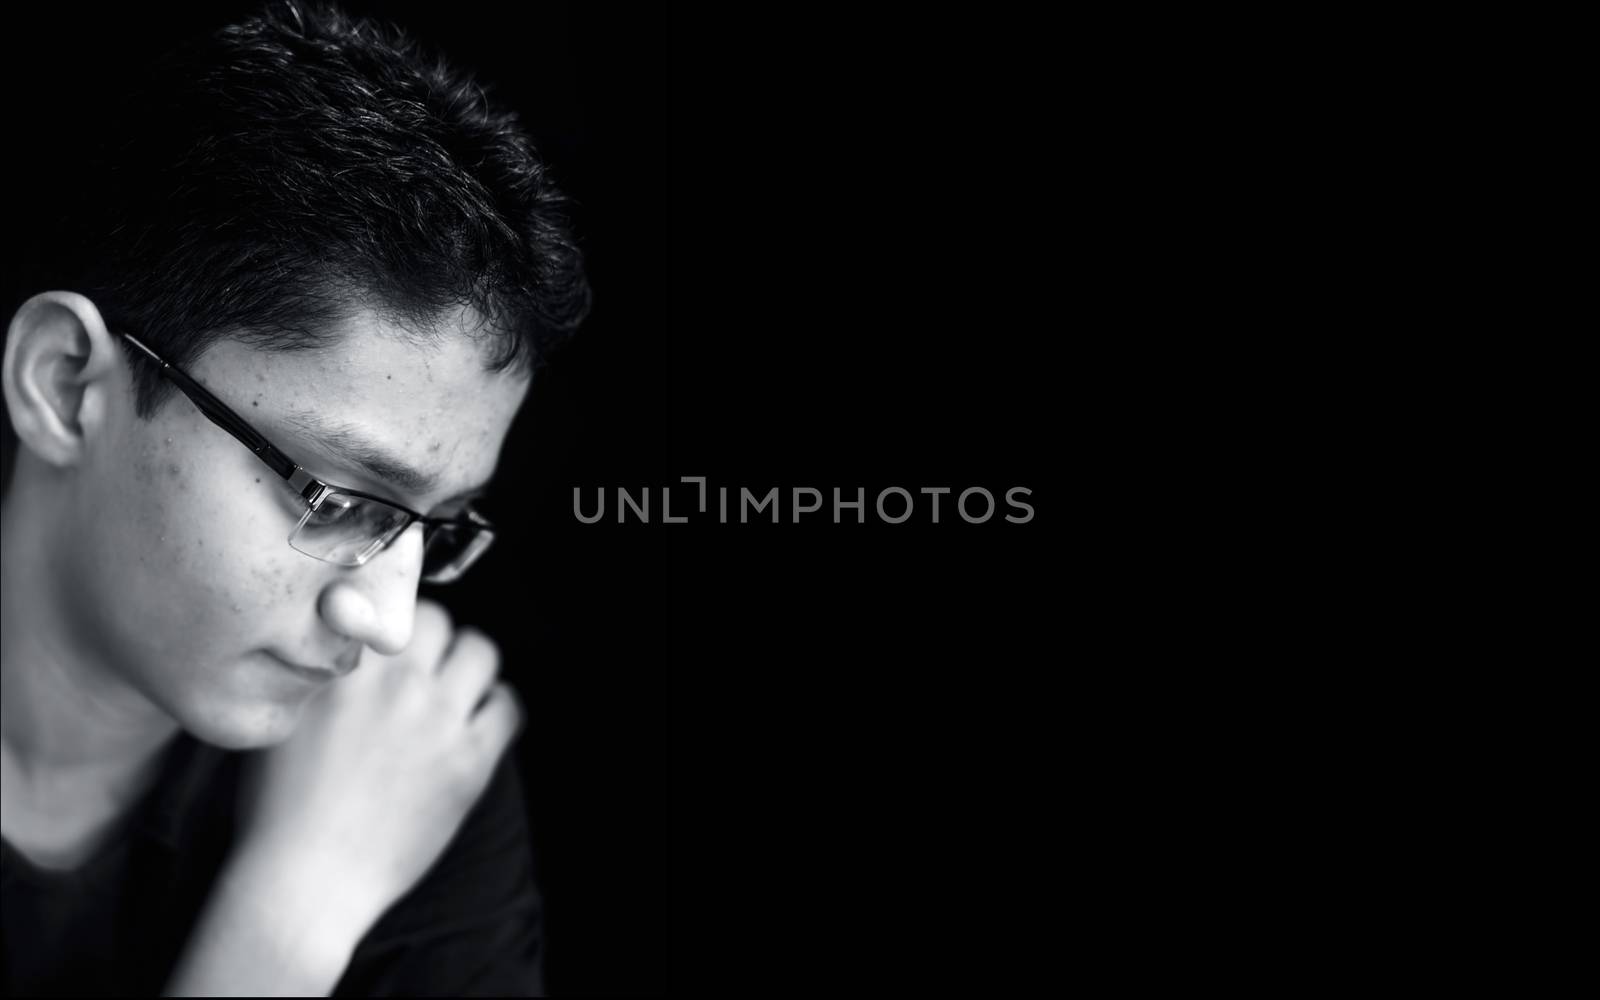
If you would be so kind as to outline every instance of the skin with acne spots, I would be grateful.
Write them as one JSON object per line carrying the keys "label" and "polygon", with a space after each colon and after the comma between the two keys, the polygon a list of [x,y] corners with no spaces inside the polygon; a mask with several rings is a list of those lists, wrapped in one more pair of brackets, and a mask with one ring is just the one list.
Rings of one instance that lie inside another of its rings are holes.
{"label": "skin with acne spots", "polygon": [[[286,543],[299,513],[289,490],[252,452],[175,392],[148,422],[136,417],[129,380],[108,398],[107,445],[90,451],[80,483],[61,505],[50,529],[60,533],[64,581],[96,615],[76,624],[89,655],[116,667],[121,681],[203,742],[234,750],[272,746],[292,735],[313,689],[275,660],[327,667],[367,646],[401,647],[409,640],[422,562],[420,526],[415,526],[360,568],[338,566],[308,557]],[[342,323],[332,347],[290,352],[261,351],[233,340],[218,341],[187,368],[193,378],[236,410],[259,391],[259,406],[247,407],[252,425],[316,477],[373,493],[425,512],[437,511],[448,497],[492,478],[509,427],[529,388],[525,374],[487,372],[483,347],[449,327],[438,344],[419,343],[370,313]],[[437,474],[441,485],[428,495],[410,495],[350,464],[287,418],[297,409],[346,425],[420,470]],[[108,494],[121,501],[107,509]]]}

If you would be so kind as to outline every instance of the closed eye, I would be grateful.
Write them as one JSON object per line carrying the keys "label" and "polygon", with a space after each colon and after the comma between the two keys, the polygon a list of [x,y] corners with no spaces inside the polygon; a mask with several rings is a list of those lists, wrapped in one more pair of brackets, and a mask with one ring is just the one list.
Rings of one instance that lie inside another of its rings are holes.
{"label": "closed eye", "polygon": [[312,520],[320,524],[329,525],[338,523],[348,517],[360,501],[353,498],[346,499],[335,495],[326,497],[312,516]]}

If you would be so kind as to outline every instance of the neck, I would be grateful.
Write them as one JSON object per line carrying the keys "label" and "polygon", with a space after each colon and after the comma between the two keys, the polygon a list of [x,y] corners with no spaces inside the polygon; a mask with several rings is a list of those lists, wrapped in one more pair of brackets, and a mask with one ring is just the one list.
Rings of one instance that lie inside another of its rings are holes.
{"label": "neck", "polygon": [[73,564],[52,523],[51,512],[64,509],[43,485],[32,483],[19,467],[0,505],[0,738],[9,777],[31,783],[112,780],[140,771],[178,734],[177,723],[124,678],[109,657],[97,652],[93,637],[69,627],[64,601],[70,600]]}

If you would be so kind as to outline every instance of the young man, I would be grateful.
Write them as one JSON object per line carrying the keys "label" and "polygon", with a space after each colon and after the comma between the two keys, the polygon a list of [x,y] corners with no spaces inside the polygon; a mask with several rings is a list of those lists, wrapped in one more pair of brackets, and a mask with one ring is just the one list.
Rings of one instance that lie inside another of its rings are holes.
{"label": "young man", "polygon": [[0,512],[0,789],[3,793],[4,977],[7,993],[226,995],[533,995],[542,992],[542,927],[519,774],[508,751],[522,717],[489,637],[453,623],[417,586],[458,578],[492,541],[492,527],[470,504],[489,482],[536,363],[587,314],[589,289],[558,193],[524,131],[475,84],[390,30],[293,1],[191,42],[150,67],[92,139],[54,155],[73,176],[74,196],[30,242],[25,294],[7,329],[2,383],[15,451]]}

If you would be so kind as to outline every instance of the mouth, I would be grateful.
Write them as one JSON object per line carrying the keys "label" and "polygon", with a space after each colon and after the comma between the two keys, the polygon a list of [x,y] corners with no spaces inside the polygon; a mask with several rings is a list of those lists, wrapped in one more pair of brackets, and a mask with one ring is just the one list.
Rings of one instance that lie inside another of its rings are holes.
{"label": "mouth", "polygon": [[337,679],[348,673],[349,669],[342,670],[325,667],[317,667],[298,664],[284,659],[273,654],[268,654],[276,661],[285,668],[303,679],[317,683],[326,683]]}

